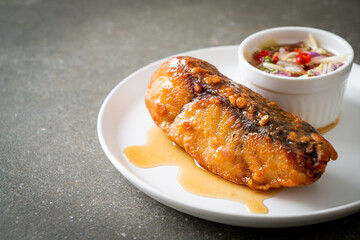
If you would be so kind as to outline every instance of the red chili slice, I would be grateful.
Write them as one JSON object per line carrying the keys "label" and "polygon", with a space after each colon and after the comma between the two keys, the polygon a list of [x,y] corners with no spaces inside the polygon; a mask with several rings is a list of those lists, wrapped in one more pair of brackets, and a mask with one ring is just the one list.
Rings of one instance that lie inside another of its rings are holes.
{"label": "red chili slice", "polygon": [[276,64],[277,63],[279,59],[278,56],[274,56],[273,59],[273,63]]}
{"label": "red chili slice", "polygon": [[265,56],[270,56],[269,52],[267,51],[269,50],[261,50],[263,51],[258,52],[254,57],[257,61],[262,62],[264,61]]}
{"label": "red chili slice", "polygon": [[305,53],[299,53],[297,56],[296,61],[297,63],[302,64],[308,64],[311,60],[311,56],[309,54]]}

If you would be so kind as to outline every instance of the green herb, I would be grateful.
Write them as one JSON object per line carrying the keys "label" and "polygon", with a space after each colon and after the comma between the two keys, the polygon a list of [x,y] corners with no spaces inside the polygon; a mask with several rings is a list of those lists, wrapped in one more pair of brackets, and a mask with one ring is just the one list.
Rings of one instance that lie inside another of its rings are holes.
{"label": "green herb", "polygon": [[260,66],[259,69],[260,70],[264,71],[268,69],[262,66]]}
{"label": "green herb", "polygon": [[273,61],[271,57],[269,56],[265,56],[264,61],[268,63],[273,63]]}

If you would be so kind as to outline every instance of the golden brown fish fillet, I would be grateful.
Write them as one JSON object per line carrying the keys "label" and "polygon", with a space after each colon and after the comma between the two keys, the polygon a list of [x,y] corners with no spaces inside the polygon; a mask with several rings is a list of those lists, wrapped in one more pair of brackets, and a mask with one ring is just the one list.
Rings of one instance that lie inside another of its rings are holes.
{"label": "golden brown fish fillet", "polygon": [[216,68],[207,62],[191,57],[175,57],[162,64],[152,77],[145,95],[145,103],[154,121],[167,135],[171,140],[186,150],[203,168],[228,180],[236,183],[246,185],[253,189],[261,189],[276,188],[284,186],[290,187],[310,184],[317,180],[325,170],[328,160],[337,158],[337,153],[328,141],[321,136],[312,126],[293,114],[280,109],[277,105],[242,85],[236,83],[220,73]]}

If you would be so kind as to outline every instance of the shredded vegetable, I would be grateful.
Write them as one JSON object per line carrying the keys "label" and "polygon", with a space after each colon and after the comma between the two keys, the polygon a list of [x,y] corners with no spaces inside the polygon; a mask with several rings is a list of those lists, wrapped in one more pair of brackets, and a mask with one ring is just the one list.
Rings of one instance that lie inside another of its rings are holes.
{"label": "shredded vegetable", "polygon": [[267,46],[253,53],[253,58],[250,63],[259,69],[268,73],[282,76],[299,77],[311,77],[326,74],[334,71],[343,65],[349,55],[336,56],[320,47],[313,35],[309,33],[308,39],[304,41],[293,44],[284,44]]}

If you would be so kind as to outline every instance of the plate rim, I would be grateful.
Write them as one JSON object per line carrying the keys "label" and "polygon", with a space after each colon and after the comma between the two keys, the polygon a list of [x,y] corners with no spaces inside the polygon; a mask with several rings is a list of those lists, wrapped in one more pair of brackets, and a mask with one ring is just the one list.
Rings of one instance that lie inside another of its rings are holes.
{"label": "plate rim", "polygon": [[[106,143],[103,133],[103,118],[106,107],[116,92],[124,85],[131,80],[137,75],[160,64],[166,60],[174,56],[204,53],[212,51],[221,51],[232,50],[237,52],[238,45],[222,45],[192,50],[179,53],[154,61],[138,69],[126,77],[121,81],[108,93],[101,106],[97,120],[97,131],[99,140],[103,150],[110,161],[125,178],[132,184],[147,195],[167,206],[190,215],[211,221],[232,225],[252,227],[283,227],[300,226],[328,221],[349,215],[355,213],[360,210],[360,200],[342,205],[325,209],[290,215],[280,215],[276,216],[263,214],[233,214],[215,211],[211,209],[198,208],[175,200],[160,190],[155,188],[141,179],[135,176],[119,161],[117,157],[112,154]],[[121,158],[127,161],[127,158],[121,150]],[[216,215],[217,221],[208,215]],[[353,67],[358,68],[359,64],[353,63]]]}

